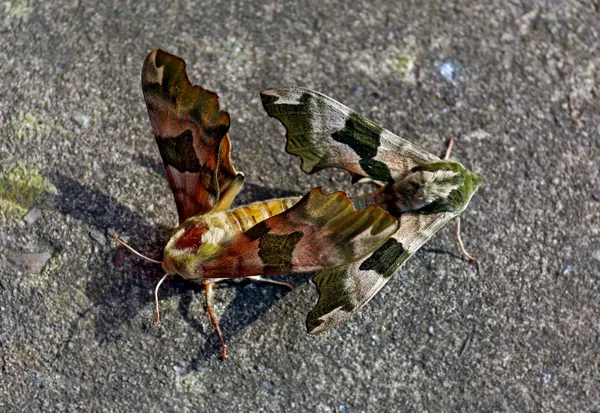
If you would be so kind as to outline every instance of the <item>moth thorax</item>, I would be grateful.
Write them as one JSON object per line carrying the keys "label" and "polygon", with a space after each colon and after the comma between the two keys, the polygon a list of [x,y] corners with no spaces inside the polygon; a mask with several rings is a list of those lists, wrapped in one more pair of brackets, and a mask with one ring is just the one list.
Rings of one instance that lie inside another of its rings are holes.
{"label": "moth thorax", "polygon": [[203,235],[210,229],[206,226],[195,226],[193,225],[186,228],[182,228],[175,232],[164,251],[163,266],[166,272],[179,274],[186,278],[188,257],[200,248],[203,243]]}
{"label": "moth thorax", "polygon": [[202,235],[208,231],[208,227],[204,226],[200,226],[198,227],[194,226],[187,229],[178,237],[174,246],[177,250],[190,249],[188,248],[197,249],[202,243]]}
{"label": "moth thorax", "polygon": [[208,262],[218,256],[227,237],[225,231],[220,228],[198,223],[198,225],[193,225],[179,229],[173,236],[165,249],[163,264],[163,268],[170,273],[176,273],[186,278],[199,275],[196,270],[197,266]]}
{"label": "moth thorax", "polygon": [[211,226],[202,225],[200,226],[192,226],[184,229],[182,233],[176,235],[177,239],[174,245],[175,249],[180,250],[188,250],[188,252],[201,253],[204,249],[204,255],[205,255],[216,246],[221,246],[227,236],[226,232],[222,228]]}
{"label": "moth thorax", "polygon": [[415,211],[419,210],[435,202],[448,197],[451,192],[460,186],[456,179],[459,174],[451,170],[442,170],[432,171],[420,170],[408,174],[389,185],[384,192],[384,202],[390,212],[394,215],[400,214],[404,212]]}

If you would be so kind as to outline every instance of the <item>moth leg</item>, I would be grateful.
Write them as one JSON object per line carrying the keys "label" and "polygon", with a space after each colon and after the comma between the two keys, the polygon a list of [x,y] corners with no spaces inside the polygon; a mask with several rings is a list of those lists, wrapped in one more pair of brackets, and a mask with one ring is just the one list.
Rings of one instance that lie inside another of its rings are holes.
{"label": "moth leg", "polygon": [[160,320],[159,308],[158,295],[158,291],[160,287],[164,281],[170,274],[166,273],[157,284],[155,288],[154,294],[155,298],[155,315],[156,313],[155,320],[155,325],[159,325],[158,324]]}
{"label": "moth leg", "polygon": [[448,160],[455,141],[453,137],[450,137],[448,141],[448,145],[444,156],[443,160]]}
{"label": "moth leg", "polygon": [[253,281],[257,281],[267,283],[279,285],[289,288],[293,292],[294,288],[291,284],[284,282],[276,281],[258,276],[247,276],[249,277],[244,277]]}
{"label": "moth leg", "polygon": [[385,186],[385,183],[383,183],[380,181],[375,180],[370,178],[365,177],[358,181],[357,183],[362,184],[371,184],[377,187],[378,188]]}
{"label": "moth leg", "polygon": [[214,296],[213,291],[214,281],[203,280],[202,284],[205,288],[205,296],[206,310],[216,330],[218,336],[221,343],[221,347],[222,359],[225,360],[228,358],[227,353],[227,348],[224,341],[220,328],[219,323],[214,312],[213,311],[211,306]]}
{"label": "moth leg", "polygon": [[476,263],[478,262],[476,258],[469,254],[465,249],[460,234],[460,217],[455,218],[456,226],[456,235],[459,246],[460,249],[463,255],[470,261]]}

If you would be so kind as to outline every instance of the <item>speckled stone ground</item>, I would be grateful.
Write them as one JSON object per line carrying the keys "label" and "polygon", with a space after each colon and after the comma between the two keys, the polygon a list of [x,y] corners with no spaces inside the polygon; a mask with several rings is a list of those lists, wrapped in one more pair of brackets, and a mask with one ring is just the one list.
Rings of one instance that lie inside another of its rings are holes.
{"label": "speckled stone ground", "polygon": [[[598,1],[402,1],[151,2],[136,1],[110,2],[9,0],[0,5],[0,253],[0,412],[44,411],[165,412],[555,411],[588,412],[600,407],[600,13]],[[138,85],[143,57],[156,46],[186,58],[192,80],[220,94],[222,107],[231,113],[234,164],[248,176],[240,202],[305,192],[319,183],[331,190],[342,187],[345,176],[338,172],[304,176],[297,159],[284,153],[284,128],[263,113],[258,92],[269,86],[297,84],[320,90],[432,152],[442,154],[447,137],[456,137],[455,157],[486,180],[463,218],[466,247],[482,261],[481,275],[459,256],[451,227],[443,230],[351,321],[325,335],[306,337],[303,322],[316,297],[308,276],[284,277],[298,288],[291,294],[273,286],[231,282],[218,290],[216,306],[232,358],[220,362],[217,337],[202,309],[202,291],[178,278],[166,282],[161,294],[162,324],[153,327],[152,289],[162,272],[119,249],[106,233],[113,230],[152,257],[160,257],[165,235],[177,219]]]}

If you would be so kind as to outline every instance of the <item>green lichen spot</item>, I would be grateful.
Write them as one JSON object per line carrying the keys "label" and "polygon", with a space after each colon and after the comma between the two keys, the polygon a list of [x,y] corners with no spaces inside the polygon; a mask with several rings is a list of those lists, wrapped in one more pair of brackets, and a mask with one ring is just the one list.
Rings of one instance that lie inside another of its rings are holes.
{"label": "green lichen spot", "polygon": [[20,1],[10,1],[4,2],[4,10],[7,16],[16,20],[20,20],[27,21],[32,13],[32,8],[28,6],[27,1]]}
{"label": "green lichen spot", "polygon": [[23,139],[27,136],[36,135],[40,132],[40,126],[37,120],[33,114],[20,111],[14,124],[14,132],[15,136],[19,139]]}
{"label": "green lichen spot", "polygon": [[396,271],[410,256],[409,252],[394,238],[390,238],[385,244],[378,249],[360,265],[359,269],[365,271],[373,270],[374,271],[386,278],[391,277]]}
{"label": "green lichen spot", "polygon": [[47,194],[52,193],[56,193],[56,188],[41,175],[37,170],[28,167],[22,163],[18,163],[11,166],[0,175],[0,218],[5,219],[9,217],[21,218]]}
{"label": "green lichen spot", "polygon": [[380,143],[380,137],[383,130],[380,126],[358,114],[355,112],[351,112],[345,122],[344,128],[339,131],[332,134],[332,138],[336,141],[347,145],[360,157],[359,164],[372,179],[383,181],[387,181],[391,180],[391,175],[388,167],[383,163],[374,159],[377,154]]}
{"label": "green lichen spot", "polygon": [[292,267],[291,263],[294,250],[297,244],[303,236],[303,232],[297,231],[290,234],[282,235],[266,234],[261,237],[259,243],[259,256],[262,260],[265,266],[265,273],[270,273],[277,272],[282,273],[289,272]]}

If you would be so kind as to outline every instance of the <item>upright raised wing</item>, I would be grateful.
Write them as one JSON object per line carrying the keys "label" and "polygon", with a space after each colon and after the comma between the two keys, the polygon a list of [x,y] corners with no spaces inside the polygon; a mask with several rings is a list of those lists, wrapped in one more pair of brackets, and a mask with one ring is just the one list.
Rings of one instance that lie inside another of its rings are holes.
{"label": "upright raised wing", "polygon": [[151,52],[145,59],[142,71],[142,88],[153,130],[166,171],[167,177],[175,199],[180,223],[192,216],[209,212],[214,209],[221,210],[227,209],[243,185],[243,174],[236,172],[230,161],[230,141],[227,134],[230,124],[229,113],[220,110],[217,94],[190,83],[185,70],[185,62],[180,58],[158,49]]}

